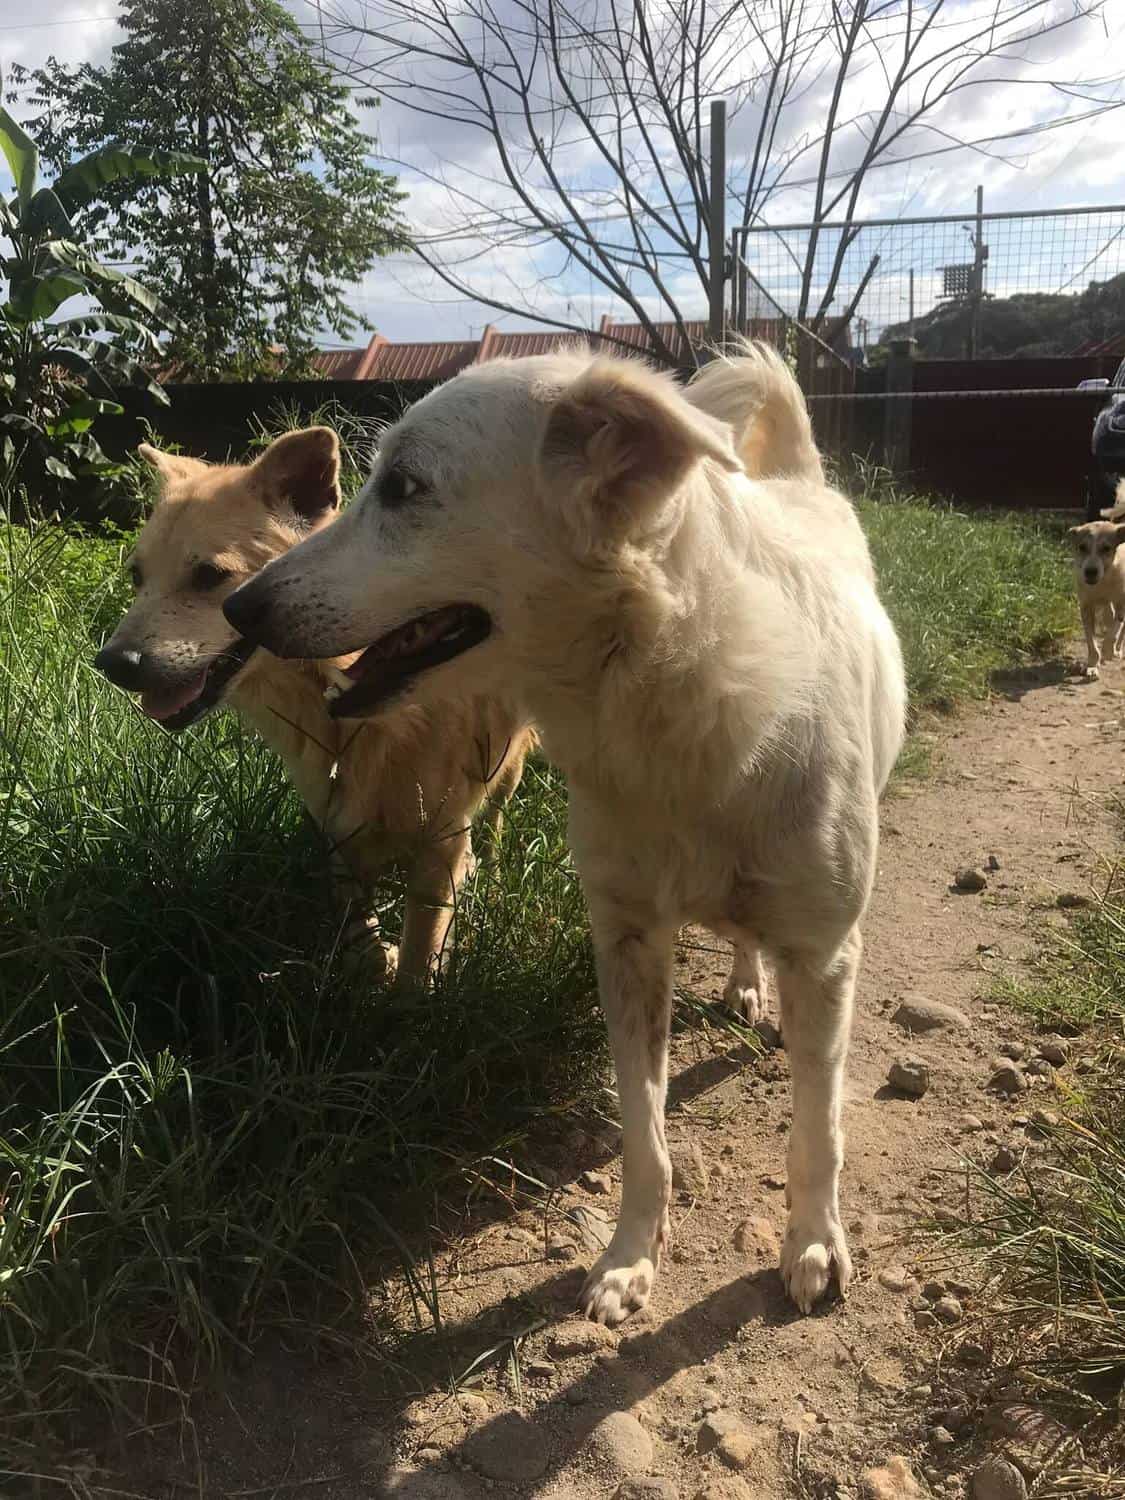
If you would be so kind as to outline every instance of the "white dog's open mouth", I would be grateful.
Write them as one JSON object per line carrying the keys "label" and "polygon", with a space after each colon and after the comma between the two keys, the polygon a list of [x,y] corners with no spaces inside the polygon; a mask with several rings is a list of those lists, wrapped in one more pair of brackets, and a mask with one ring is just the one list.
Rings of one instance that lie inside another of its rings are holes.
{"label": "white dog's open mouth", "polygon": [[483,642],[492,631],[492,620],[485,610],[470,604],[452,604],[417,616],[376,640],[345,671],[352,686],[334,685],[328,689],[329,713],[336,718],[366,717],[405,691],[415,679],[423,673],[458,656]]}
{"label": "white dog's open mouth", "polygon": [[249,660],[257,646],[241,637],[218,655],[202,670],[185,682],[148,688],[141,694],[141,706],[144,713],[169,731],[177,732],[190,726],[218,704],[224,691],[236,674]]}

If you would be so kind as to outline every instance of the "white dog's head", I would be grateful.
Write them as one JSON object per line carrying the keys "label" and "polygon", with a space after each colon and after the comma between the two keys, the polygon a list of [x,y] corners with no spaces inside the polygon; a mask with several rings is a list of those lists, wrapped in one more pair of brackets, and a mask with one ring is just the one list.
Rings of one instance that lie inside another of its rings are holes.
{"label": "white dog's head", "polygon": [[685,402],[674,382],[635,362],[561,353],[474,367],[419,401],[384,437],[373,473],[356,503],[330,528],[294,549],[228,598],[223,609],[237,632],[282,656],[323,657],[364,650],[349,672],[354,684],[331,704],[335,716],[365,717],[453,658],[468,656],[476,670],[464,669],[469,685],[497,689],[504,684],[504,635],[527,600],[530,560],[544,556],[604,570],[623,549],[655,546],[677,525],[677,503],[687,479],[704,460],[738,470],[729,428]]}

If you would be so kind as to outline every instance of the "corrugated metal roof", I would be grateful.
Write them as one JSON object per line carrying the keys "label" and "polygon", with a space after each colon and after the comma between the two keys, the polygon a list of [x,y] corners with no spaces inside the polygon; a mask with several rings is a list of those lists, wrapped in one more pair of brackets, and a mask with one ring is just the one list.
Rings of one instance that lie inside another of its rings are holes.
{"label": "corrugated metal roof", "polygon": [[561,347],[581,347],[596,342],[596,335],[569,334],[560,330],[501,332],[487,330],[482,340],[475,363],[479,363],[498,358],[518,358],[551,353]]}
{"label": "corrugated metal roof", "polygon": [[472,363],[479,347],[476,340],[429,343],[422,342],[400,343],[382,343],[372,351],[373,357],[364,371],[364,378],[375,380],[420,380],[448,378]]}
{"label": "corrugated metal roof", "polygon": [[312,361],[314,368],[327,379],[338,380],[350,380],[358,378],[360,366],[368,352],[366,347],[351,349],[323,350],[315,354]]}

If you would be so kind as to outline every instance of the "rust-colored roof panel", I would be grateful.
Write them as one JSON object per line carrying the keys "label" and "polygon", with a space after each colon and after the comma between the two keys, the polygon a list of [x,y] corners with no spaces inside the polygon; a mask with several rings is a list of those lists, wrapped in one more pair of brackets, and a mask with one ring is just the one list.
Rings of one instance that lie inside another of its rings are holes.
{"label": "rust-colored roof panel", "polygon": [[473,363],[478,346],[475,340],[445,342],[384,343],[377,348],[364,378],[375,380],[435,380],[448,378]]}
{"label": "rust-colored roof panel", "polygon": [[484,342],[476,362],[482,362],[497,358],[518,358],[551,353],[560,348],[583,347],[596,343],[596,334],[573,334],[558,330],[540,331],[492,332]]}
{"label": "rust-colored roof panel", "polygon": [[313,356],[312,363],[315,369],[328,380],[352,380],[358,377],[359,367],[368,350],[364,347],[352,349],[324,350],[319,351]]}

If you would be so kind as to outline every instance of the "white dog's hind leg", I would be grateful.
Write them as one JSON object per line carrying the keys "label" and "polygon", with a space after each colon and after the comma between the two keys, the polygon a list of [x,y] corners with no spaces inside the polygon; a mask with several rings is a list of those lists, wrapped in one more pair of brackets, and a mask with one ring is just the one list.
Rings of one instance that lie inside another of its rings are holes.
{"label": "white dog's hind leg", "polygon": [[732,1010],[742,1015],[750,1025],[766,1017],[768,1009],[768,992],[766,976],[759,950],[752,943],[735,938],[732,969],[724,990],[724,1003]]}
{"label": "white dog's hind leg", "polygon": [[664,1132],[668,1039],[671,1018],[674,932],[669,929],[625,930],[619,925],[604,929],[595,916],[593,920],[600,992],[615,1064],[623,1137],[623,1184],[621,1212],[612,1240],[589,1274],[580,1297],[580,1305],[590,1318],[612,1326],[646,1304],[668,1236],[668,1207],[671,1189],[671,1167]]}
{"label": "white dog's hind leg", "polygon": [[1122,655],[1122,646],[1125,639],[1125,606],[1115,603],[1111,607],[1111,622],[1110,631],[1111,645],[1107,651],[1113,660],[1120,659]]}
{"label": "white dog's hind leg", "polygon": [[802,959],[779,964],[778,978],[781,1012],[792,1076],[793,1114],[788,1163],[789,1219],[781,1257],[782,1276],[791,1300],[806,1314],[827,1289],[834,1269],[841,1292],[846,1292],[851,1275],[851,1263],[839,1214],[838,1183],[843,1157],[841,1118],[842,1089],[856,977],[862,945],[858,929],[853,929],[839,950],[825,963]]}

